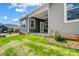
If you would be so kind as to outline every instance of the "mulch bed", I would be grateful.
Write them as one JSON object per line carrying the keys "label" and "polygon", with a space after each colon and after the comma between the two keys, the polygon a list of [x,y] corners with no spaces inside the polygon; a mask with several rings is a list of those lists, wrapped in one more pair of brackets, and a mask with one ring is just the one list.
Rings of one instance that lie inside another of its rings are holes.
{"label": "mulch bed", "polygon": [[48,43],[57,45],[66,47],[71,48],[73,48],[79,50],[79,42],[77,41],[70,40],[66,40],[66,42],[61,42],[57,41],[53,38],[47,38],[46,40]]}
{"label": "mulch bed", "polygon": [[61,36],[65,38],[74,40],[79,41],[79,34],[61,34]]}

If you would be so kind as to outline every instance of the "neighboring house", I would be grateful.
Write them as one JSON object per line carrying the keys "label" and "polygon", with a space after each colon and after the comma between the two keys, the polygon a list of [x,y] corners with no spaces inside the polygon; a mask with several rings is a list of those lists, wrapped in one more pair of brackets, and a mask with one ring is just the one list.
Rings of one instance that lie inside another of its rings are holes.
{"label": "neighboring house", "polygon": [[6,27],[8,27],[10,32],[19,32],[20,30],[20,29],[19,25],[13,24],[5,24]]}
{"label": "neighboring house", "polygon": [[1,33],[6,32],[19,32],[20,30],[20,29],[19,25],[11,24],[0,24],[0,31]]}
{"label": "neighboring house", "polygon": [[8,27],[7,27],[2,24],[0,24],[0,33],[7,32],[8,32]]}
{"label": "neighboring house", "polygon": [[[70,12],[72,12],[67,9],[67,4],[61,3],[50,3],[45,5],[44,5],[38,8],[36,8],[38,9],[29,14],[25,16],[20,19],[20,31],[23,32],[28,33],[26,32],[31,33],[35,32],[34,33],[36,32],[37,33],[43,32],[41,33],[48,32],[46,33],[50,34],[56,31],[60,33],[73,34],[79,34],[79,19],[77,15],[77,19],[75,18],[70,18],[69,19],[70,15],[74,15],[70,13],[68,17],[68,13]],[[79,8],[78,9],[79,11]]]}

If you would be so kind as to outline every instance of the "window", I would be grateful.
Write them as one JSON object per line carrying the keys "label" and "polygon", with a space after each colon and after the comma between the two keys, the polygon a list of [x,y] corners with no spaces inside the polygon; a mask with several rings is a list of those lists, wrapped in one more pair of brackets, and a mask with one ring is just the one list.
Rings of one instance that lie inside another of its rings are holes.
{"label": "window", "polygon": [[45,21],[45,29],[48,29],[48,21]]}
{"label": "window", "polygon": [[66,16],[67,14],[66,22],[79,22],[79,3],[67,3],[66,6]]}
{"label": "window", "polygon": [[35,19],[30,19],[30,27],[31,29],[35,29]]}
{"label": "window", "polygon": [[25,18],[22,22],[22,27],[25,28],[26,22]]}
{"label": "window", "polygon": [[25,25],[23,23],[22,27],[25,28]]}

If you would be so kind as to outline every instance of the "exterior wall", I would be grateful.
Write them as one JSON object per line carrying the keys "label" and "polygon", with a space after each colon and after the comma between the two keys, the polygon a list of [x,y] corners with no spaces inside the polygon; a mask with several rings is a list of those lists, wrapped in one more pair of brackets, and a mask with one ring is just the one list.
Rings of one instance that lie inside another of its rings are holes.
{"label": "exterior wall", "polygon": [[44,32],[48,32],[48,29],[44,29]]}
{"label": "exterior wall", "polygon": [[[40,19],[34,18],[35,20],[35,29],[29,29],[29,32],[40,32],[40,21],[44,22],[44,21]],[[29,20],[30,22],[30,19]]]}
{"label": "exterior wall", "polygon": [[[22,32],[26,32],[24,33],[28,32],[28,19],[27,18],[25,19],[20,21],[20,31]],[[25,25],[25,27],[22,27],[22,25]]]}
{"label": "exterior wall", "polygon": [[[30,34],[31,33],[35,32],[34,33],[36,32],[40,32],[40,21],[43,22],[45,21],[42,19],[40,19],[32,17],[33,18],[35,19],[35,29],[32,29],[29,27],[30,25],[30,18],[29,18],[22,20],[20,22],[20,32],[21,32],[27,33],[28,31],[28,27],[29,29]],[[48,32],[48,30],[46,29],[44,29],[44,32]],[[22,27],[23,24],[25,24],[25,27]],[[28,23],[28,19],[29,19],[29,21]],[[29,24],[29,26],[27,25]]]}
{"label": "exterior wall", "polygon": [[48,30],[50,33],[53,29],[53,31],[57,31],[61,33],[74,34],[79,34],[79,22],[65,23],[64,22],[64,4],[62,3],[56,3],[54,4],[49,4],[49,13],[48,17],[49,15],[48,19],[49,17],[48,24]]}
{"label": "exterior wall", "polygon": [[[44,32],[48,32],[48,29],[45,28],[45,21],[44,23]],[[45,20],[48,21],[48,19]]]}

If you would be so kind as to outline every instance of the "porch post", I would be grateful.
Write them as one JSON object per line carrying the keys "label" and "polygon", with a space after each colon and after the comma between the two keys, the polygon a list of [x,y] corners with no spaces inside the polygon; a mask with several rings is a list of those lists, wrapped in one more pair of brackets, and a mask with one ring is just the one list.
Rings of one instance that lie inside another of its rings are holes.
{"label": "porch post", "polygon": [[29,16],[27,20],[28,20],[27,24],[28,22],[27,31],[29,34],[29,22],[30,24],[29,20]]}
{"label": "porch post", "polygon": [[20,20],[20,33],[22,29],[22,20]]}

